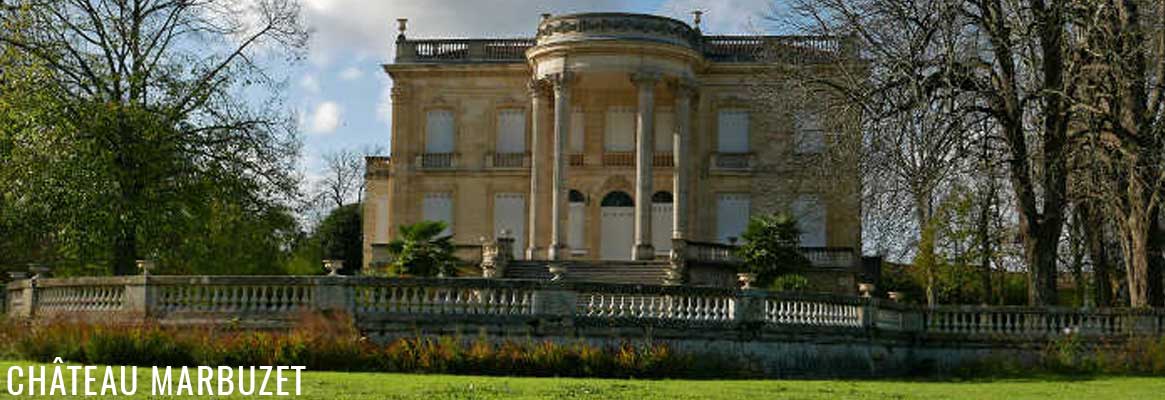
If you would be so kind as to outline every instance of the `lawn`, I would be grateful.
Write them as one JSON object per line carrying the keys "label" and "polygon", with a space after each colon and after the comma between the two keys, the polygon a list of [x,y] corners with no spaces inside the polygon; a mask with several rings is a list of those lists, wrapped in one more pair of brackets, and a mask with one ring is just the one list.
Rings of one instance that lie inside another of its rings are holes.
{"label": "lawn", "polygon": [[[1116,398],[1124,399],[1159,398],[1165,391],[1165,378],[1107,377],[1083,380],[1012,380],[953,382],[776,380],[760,381],[653,381],[604,379],[524,378],[367,373],[307,372],[302,377],[303,395],[299,398],[336,400],[349,399],[586,399],[785,399],[927,399],[1093,399]],[[0,398],[7,397],[7,371],[10,366],[29,364],[14,362],[0,362]],[[150,377],[148,368],[140,370],[138,398],[149,398]]]}

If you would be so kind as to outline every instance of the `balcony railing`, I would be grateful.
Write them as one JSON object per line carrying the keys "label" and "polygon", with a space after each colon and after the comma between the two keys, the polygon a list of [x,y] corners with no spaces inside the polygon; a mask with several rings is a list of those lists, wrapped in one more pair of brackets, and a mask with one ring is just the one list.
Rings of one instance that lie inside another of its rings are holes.
{"label": "balcony railing", "polygon": [[674,156],[672,152],[653,152],[653,166],[658,167],[662,167],[667,168],[674,167]]}
{"label": "balcony railing", "polygon": [[635,166],[635,152],[603,152],[602,164],[605,166]]}
{"label": "balcony railing", "polygon": [[756,158],[754,153],[712,153],[710,167],[713,171],[736,172],[748,172],[754,170],[756,163]]}
{"label": "balcony railing", "polygon": [[585,155],[581,153],[573,153],[568,155],[568,162],[570,166],[585,166]]}
{"label": "balcony railing", "polygon": [[858,266],[860,260],[853,248],[845,247],[801,247],[800,250],[802,254],[808,258],[814,267],[825,268],[849,268]]}
{"label": "balcony railing", "polygon": [[[735,253],[738,246],[714,242],[684,241],[685,255],[689,260],[702,263],[736,265],[744,263]],[[854,249],[847,247],[800,247],[799,251],[809,260],[812,267],[817,268],[850,268],[857,267],[859,259]]]}
{"label": "balcony railing", "polygon": [[457,153],[424,153],[417,155],[416,162],[417,167],[424,169],[452,169],[457,167],[457,161],[458,157]]}
{"label": "balcony railing", "polygon": [[365,177],[381,177],[388,176],[391,171],[391,158],[387,156],[368,156],[365,160]]}
{"label": "balcony railing", "polygon": [[529,168],[529,153],[491,153],[486,155],[485,162],[487,168],[494,169],[518,169]]}

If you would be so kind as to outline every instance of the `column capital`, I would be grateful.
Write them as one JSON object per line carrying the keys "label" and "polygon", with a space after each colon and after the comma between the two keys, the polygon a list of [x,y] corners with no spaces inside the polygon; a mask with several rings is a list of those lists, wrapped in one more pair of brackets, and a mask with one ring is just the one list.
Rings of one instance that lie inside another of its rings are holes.
{"label": "column capital", "polygon": [[699,84],[695,79],[687,78],[681,78],[669,83],[677,98],[690,98],[694,96]]}
{"label": "column capital", "polygon": [[640,71],[631,74],[630,78],[633,84],[639,87],[647,86],[648,87],[653,87],[658,83],[661,78],[661,74],[649,71]]}
{"label": "column capital", "polygon": [[544,98],[549,97],[550,87],[549,89],[550,83],[545,79],[539,79],[535,78],[527,81],[527,89],[531,98]]}

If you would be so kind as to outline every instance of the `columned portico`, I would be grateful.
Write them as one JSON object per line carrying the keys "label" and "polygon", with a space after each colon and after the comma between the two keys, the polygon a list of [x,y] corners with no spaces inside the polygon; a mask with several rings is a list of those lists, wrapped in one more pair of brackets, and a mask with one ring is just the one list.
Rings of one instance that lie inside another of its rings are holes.
{"label": "columned portico", "polygon": [[636,123],[636,162],[635,201],[635,226],[634,247],[632,251],[632,258],[636,260],[649,260],[655,257],[654,248],[652,244],[651,225],[651,199],[653,192],[653,178],[652,167],[654,156],[653,150],[654,140],[654,92],[656,84],[659,80],[659,74],[647,72],[636,72],[631,78],[638,92],[638,103]]}

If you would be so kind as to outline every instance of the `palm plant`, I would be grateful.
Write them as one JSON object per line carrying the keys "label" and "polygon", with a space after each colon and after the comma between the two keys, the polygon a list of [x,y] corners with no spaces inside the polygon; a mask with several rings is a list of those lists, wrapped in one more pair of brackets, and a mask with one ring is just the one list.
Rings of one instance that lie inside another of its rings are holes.
{"label": "palm plant", "polygon": [[421,276],[430,277],[448,273],[456,261],[451,235],[441,235],[447,225],[441,221],[423,221],[410,225],[400,226],[398,238],[388,243],[387,248],[393,259],[388,272],[390,276]]}
{"label": "palm plant", "polygon": [[744,263],[745,272],[756,273],[756,283],[766,285],[782,274],[799,270],[808,265],[810,261],[799,251],[800,233],[796,219],[784,213],[775,213],[770,215],[761,215],[751,218],[742,237],[744,243],[737,248],[737,253]]}

